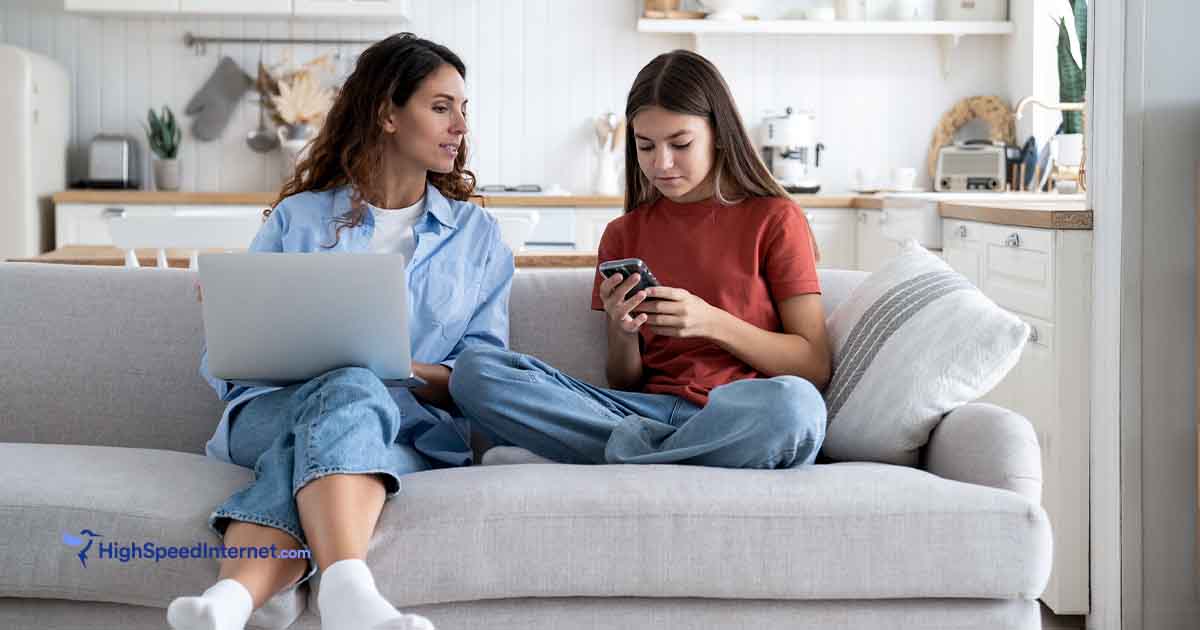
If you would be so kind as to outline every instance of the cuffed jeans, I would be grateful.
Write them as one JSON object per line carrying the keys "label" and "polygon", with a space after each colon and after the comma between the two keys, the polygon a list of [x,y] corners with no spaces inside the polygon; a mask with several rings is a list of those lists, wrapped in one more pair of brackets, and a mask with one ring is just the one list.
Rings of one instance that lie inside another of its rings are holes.
{"label": "cuffed jeans", "polygon": [[[401,412],[383,382],[369,369],[351,367],[333,370],[308,381],[253,398],[238,409],[231,428],[230,453],[235,464],[255,469],[255,481],[226,499],[209,517],[209,528],[221,538],[231,519],[267,526],[284,531],[309,550],[295,498],[300,489],[313,480],[334,473],[382,474],[388,499],[400,491],[400,476],[434,467],[429,461],[403,438]],[[304,582],[317,571],[315,560],[310,557],[308,571],[297,584]]]}
{"label": "cuffed jeans", "polygon": [[458,356],[449,387],[456,404],[476,426],[497,444],[511,444],[560,463],[687,464],[734,468],[785,468],[814,462],[825,435],[826,409],[822,396],[808,380],[793,376],[739,380],[713,389],[704,408],[672,395],[621,391],[596,387],[567,375],[534,357],[499,349],[473,346]]}

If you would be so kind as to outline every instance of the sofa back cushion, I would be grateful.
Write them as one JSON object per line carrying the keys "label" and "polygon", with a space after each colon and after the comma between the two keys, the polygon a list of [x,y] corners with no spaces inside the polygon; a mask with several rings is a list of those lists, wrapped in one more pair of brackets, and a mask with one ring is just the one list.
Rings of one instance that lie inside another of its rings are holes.
{"label": "sofa back cushion", "polygon": [[[197,373],[203,330],[200,307],[194,296],[195,273],[182,270],[137,269],[0,262],[0,442],[64,443],[155,448],[201,453],[225,406]],[[605,343],[603,315],[590,309],[592,269],[522,270],[515,275],[510,305],[510,341],[513,349],[538,356],[577,377],[603,386]],[[867,275],[858,272],[821,271],[827,313]]]}
{"label": "sofa back cushion", "polygon": [[180,270],[136,269],[0,262],[0,442],[60,443],[155,448],[201,453],[224,408],[197,370],[203,335],[202,315],[193,290],[196,274]]}
{"label": "sofa back cushion", "polygon": [[[510,307],[510,344],[514,350],[536,356],[568,374],[595,385],[606,386],[604,371],[606,340],[603,313],[591,310],[591,295],[595,271],[589,268],[573,269],[522,269],[515,274]],[[825,316],[832,312],[868,274],[864,272],[841,270],[819,270]]]}

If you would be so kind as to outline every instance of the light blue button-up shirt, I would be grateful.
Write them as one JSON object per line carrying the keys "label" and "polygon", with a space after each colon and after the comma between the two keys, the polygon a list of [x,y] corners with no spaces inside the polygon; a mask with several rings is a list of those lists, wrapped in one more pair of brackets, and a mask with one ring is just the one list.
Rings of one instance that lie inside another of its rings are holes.
{"label": "light blue button-up shirt", "polygon": [[[473,203],[446,199],[433,185],[427,185],[424,212],[414,227],[417,248],[404,270],[409,288],[411,352],[413,361],[444,364],[452,369],[457,355],[470,344],[487,344],[504,348],[508,343],[508,304],[514,268],[513,253],[501,239],[497,221]],[[362,225],[343,229],[334,248],[322,247],[333,242],[337,225],[333,219],[351,210],[349,187],[329,191],[299,193],[280,202],[259,230],[248,250],[259,252],[367,252],[375,227],[373,212],[366,212]],[[415,398],[408,389],[392,388],[390,392],[400,408],[403,420],[401,434],[413,437],[413,446],[424,455],[445,465],[470,464],[469,422],[457,412],[451,413]],[[212,376],[208,368],[206,346],[201,354],[200,373],[227,405],[215,433],[206,446],[206,455],[230,462],[230,410],[254,397],[281,388],[239,385]]]}

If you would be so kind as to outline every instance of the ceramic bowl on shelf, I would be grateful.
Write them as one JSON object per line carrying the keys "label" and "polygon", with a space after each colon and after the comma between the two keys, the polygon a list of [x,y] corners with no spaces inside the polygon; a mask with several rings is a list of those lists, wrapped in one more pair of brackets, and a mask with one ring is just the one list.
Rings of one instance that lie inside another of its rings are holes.
{"label": "ceramic bowl on shelf", "polygon": [[703,7],[710,11],[705,19],[716,20],[723,20],[738,21],[743,20],[746,14],[753,10],[754,6],[754,2],[749,0],[700,0]]}
{"label": "ceramic bowl on shelf", "polygon": [[836,20],[836,10],[832,7],[818,7],[808,9],[806,13],[806,18],[812,21],[831,22]]}

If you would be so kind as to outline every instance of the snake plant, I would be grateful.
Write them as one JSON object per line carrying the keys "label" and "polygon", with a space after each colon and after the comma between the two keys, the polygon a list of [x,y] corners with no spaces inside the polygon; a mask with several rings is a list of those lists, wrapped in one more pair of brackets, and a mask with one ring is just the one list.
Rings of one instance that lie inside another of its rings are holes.
{"label": "snake plant", "polygon": [[[1071,46],[1066,18],[1059,18],[1059,32],[1057,46],[1058,66],[1061,102],[1081,102],[1085,101],[1086,81],[1087,38],[1087,0],[1070,0],[1076,32],[1079,40],[1081,65],[1076,63],[1071,51]],[[1063,123],[1062,134],[1082,133],[1082,112],[1062,112]]]}
{"label": "snake plant", "polygon": [[181,140],[182,133],[176,122],[176,118],[168,106],[163,105],[161,115],[155,113],[153,109],[148,109],[148,125],[146,129],[147,139],[152,152],[161,159],[172,159],[176,157]]}

